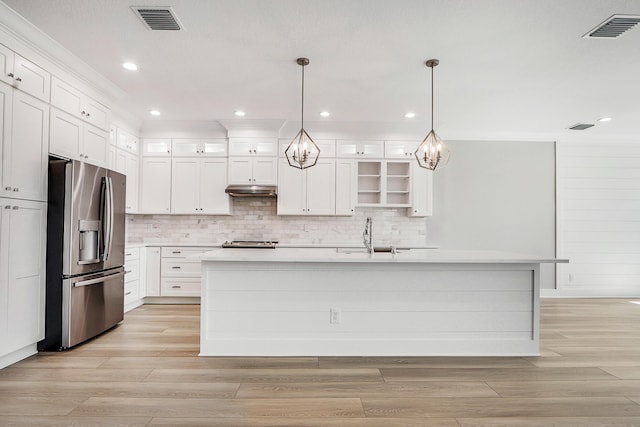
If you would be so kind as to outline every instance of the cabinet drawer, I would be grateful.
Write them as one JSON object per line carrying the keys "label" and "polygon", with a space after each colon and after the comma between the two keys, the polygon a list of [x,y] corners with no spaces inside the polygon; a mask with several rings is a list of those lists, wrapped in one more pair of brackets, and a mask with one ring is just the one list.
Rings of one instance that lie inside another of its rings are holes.
{"label": "cabinet drawer", "polygon": [[161,264],[161,276],[188,277],[192,277],[199,278],[201,275],[201,262],[198,260],[188,260],[176,258],[163,258]]}
{"label": "cabinet drawer", "polygon": [[125,248],[125,264],[129,262],[131,260],[139,259],[140,257],[140,248]]}
{"label": "cabinet drawer", "polygon": [[124,292],[124,303],[125,305],[138,299],[139,299],[139,280],[130,281],[125,283]]}
{"label": "cabinet drawer", "polygon": [[161,283],[161,296],[200,296],[200,289],[201,287],[199,278],[162,278]]}
{"label": "cabinet drawer", "polygon": [[126,262],[124,267],[125,269],[125,283],[131,281],[139,279],[140,273],[140,264],[139,260],[131,260]]}
{"label": "cabinet drawer", "polygon": [[215,249],[212,247],[163,247],[161,253],[162,258],[182,258],[206,252]]}

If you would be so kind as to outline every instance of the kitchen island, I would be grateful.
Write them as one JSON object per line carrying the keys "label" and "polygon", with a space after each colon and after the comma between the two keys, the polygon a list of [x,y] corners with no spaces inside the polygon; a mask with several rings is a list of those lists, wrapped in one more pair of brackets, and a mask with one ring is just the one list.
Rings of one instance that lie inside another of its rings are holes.
{"label": "kitchen island", "polygon": [[198,256],[202,261],[201,334],[200,356],[514,356],[539,355],[539,264],[559,260],[499,252],[415,249],[397,253],[368,253],[356,250],[278,248],[274,249],[217,249]]}

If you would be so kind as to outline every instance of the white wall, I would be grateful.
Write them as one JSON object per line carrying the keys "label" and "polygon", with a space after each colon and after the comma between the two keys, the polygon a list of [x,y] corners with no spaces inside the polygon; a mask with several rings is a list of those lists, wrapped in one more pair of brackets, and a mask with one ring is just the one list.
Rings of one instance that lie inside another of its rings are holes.
{"label": "white wall", "polygon": [[614,143],[610,141],[594,142],[574,142],[558,143],[557,157],[558,173],[558,257],[570,258],[570,263],[558,267],[558,294],[573,296],[640,296],[640,145],[636,142]]}
{"label": "white wall", "polygon": [[[451,249],[498,250],[555,257],[555,144],[551,142],[462,142],[448,142],[453,153],[448,166],[434,173],[434,215],[427,220],[427,240],[444,248]],[[541,288],[551,289],[555,288],[555,267],[547,264],[541,267]]]}

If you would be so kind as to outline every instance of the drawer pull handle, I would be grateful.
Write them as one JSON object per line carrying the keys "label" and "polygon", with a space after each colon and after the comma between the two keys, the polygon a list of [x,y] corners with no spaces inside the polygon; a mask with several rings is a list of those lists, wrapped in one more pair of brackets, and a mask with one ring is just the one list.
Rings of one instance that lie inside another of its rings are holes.
{"label": "drawer pull handle", "polygon": [[181,267],[179,266],[173,266],[170,268],[175,269],[181,269]]}
{"label": "drawer pull handle", "polygon": [[173,285],[172,288],[175,289],[179,289],[182,287],[179,285]]}
{"label": "drawer pull handle", "polygon": [[125,256],[132,256],[132,253],[126,253]]}
{"label": "drawer pull handle", "polygon": [[179,254],[182,252],[180,251],[172,251],[173,254]]}
{"label": "drawer pull handle", "polygon": [[130,291],[128,292],[127,293],[126,291],[125,296],[130,295],[131,295],[132,292]]}
{"label": "drawer pull handle", "polygon": [[133,271],[131,270],[125,270],[124,273],[127,274],[131,273]]}

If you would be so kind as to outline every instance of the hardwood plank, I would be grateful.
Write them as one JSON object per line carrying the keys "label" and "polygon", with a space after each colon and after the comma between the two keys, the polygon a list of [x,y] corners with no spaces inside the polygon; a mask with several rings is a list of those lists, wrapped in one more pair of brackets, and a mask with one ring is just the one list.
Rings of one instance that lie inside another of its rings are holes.
{"label": "hardwood plank", "polygon": [[444,398],[422,399],[397,399],[393,398],[381,399],[362,399],[366,417],[447,417],[466,418],[489,417],[613,417],[622,415],[629,416],[640,416],[640,405],[621,397],[582,397],[578,398]]}
{"label": "hardwood plank", "polygon": [[548,358],[532,361],[532,364],[538,367],[599,367],[605,365],[609,367],[640,367],[640,353],[636,356],[630,355],[617,356],[611,355],[596,355],[586,354],[588,355],[564,356],[556,357],[552,358]]}
{"label": "hardwood plank", "polygon": [[386,368],[380,369],[386,382],[401,381],[498,381],[502,380],[523,381],[546,380],[598,380],[613,379],[612,375],[598,368],[543,368],[531,367],[533,368],[513,369],[485,368],[411,368]]}
{"label": "hardwood plank", "polygon": [[302,396],[306,398],[349,397],[371,398],[398,397],[498,397],[498,394],[483,382],[433,382],[382,383],[360,382],[332,383],[289,383],[241,384],[237,394],[237,398],[267,398],[271,397],[284,398],[294,398]]}
{"label": "hardwood plank", "polygon": [[116,426],[121,427],[146,427],[152,419],[149,417],[78,417],[52,416],[50,415],[45,417],[41,416],[31,416],[27,417],[21,416],[2,416],[0,419],[1,425],[15,427],[31,427],[35,426],[42,427],[112,427]]}
{"label": "hardwood plank", "polygon": [[362,382],[382,382],[382,377],[378,369],[154,369],[144,381],[151,382],[257,382]]}
{"label": "hardwood plank", "polygon": [[5,423],[1,420],[8,415],[20,415],[24,416],[37,415],[66,415],[86,400],[86,397],[71,397],[29,396],[15,396],[3,393],[0,403],[0,422]]}
{"label": "hardwood plank", "polygon": [[640,367],[609,367],[605,366],[600,369],[620,379],[629,380],[640,380]]}
{"label": "hardwood plank", "polygon": [[129,369],[134,368],[156,368],[173,369],[206,368],[243,369],[254,368],[318,368],[318,359],[314,357],[221,357],[156,357],[152,358],[142,357],[114,357],[105,361],[99,368],[115,368],[125,366]]}
{"label": "hardwood plank", "polygon": [[602,380],[594,381],[586,380],[584,381],[522,381],[500,382],[488,382],[487,385],[497,392],[501,397],[587,397],[640,396],[640,381],[636,380]]}
{"label": "hardwood plank", "polygon": [[249,416],[258,417],[365,417],[360,400],[351,398],[339,399],[187,399],[114,398],[93,398],[88,399],[71,413],[74,416],[128,416],[183,417],[196,418],[203,417],[222,418],[245,417]]}
{"label": "hardwood plank", "polygon": [[532,363],[523,358],[511,357],[319,357],[319,366],[322,368],[352,368],[356,367],[360,368],[364,367],[385,368],[401,367],[446,368],[498,367],[505,369],[512,368],[528,368],[532,367]]}
{"label": "hardwood plank", "polygon": [[459,427],[459,423],[454,418],[415,418],[395,419],[387,418],[383,419],[361,418],[338,418],[334,419],[326,418],[264,418],[248,417],[246,418],[153,418],[149,425],[153,427],[173,427],[177,426],[186,427],[296,427],[304,426],[309,427],[423,427]]}
{"label": "hardwood plank", "polygon": [[190,398],[234,398],[240,385],[239,383],[161,383],[129,382],[73,382],[63,381],[59,382],[37,381],[0,381],[0,396],[9,395],[17,396],[58,397],[138,397],[183,399]]}
{"label": "hardwood plank", "polygon": [[54,381],[59,382],[63,381],[70,382],[113,382],[142,381],[153,371],[150,369],[88,369],[84,368],[78,369],[67,368],[55,369],[42,369],[20,368],[14,366],[0,370],[0,381],[12,380],[17,381]]}
{"label": "hardwood plank", "polygon": [[633,427],[640,426],[640,417],[595,417],[591,418],[583,417],[565,417],[561,418],[553,417],[543,417],[535,418],[529,417],[525,418],[521,417],[489,418],[458,418],[459,425],[462,427]]}
{"label": "hardwood plank", "polygon": [[79,369],[96,368],[104,363],[107,359],[103,357],[66,357],[55,354],[45,353],[41,352],[11,366],[15,368],[39,368],[37,369],[50,368],[58,369],[60,368]]}

